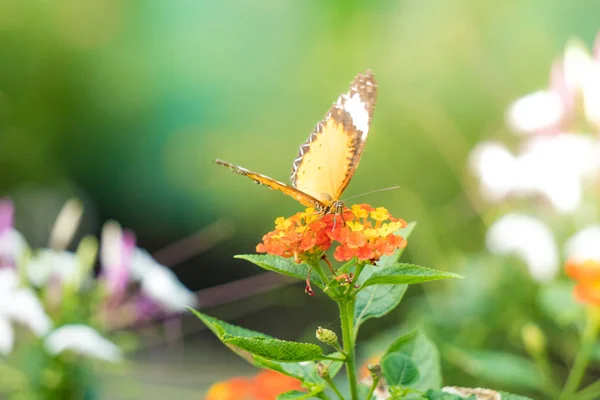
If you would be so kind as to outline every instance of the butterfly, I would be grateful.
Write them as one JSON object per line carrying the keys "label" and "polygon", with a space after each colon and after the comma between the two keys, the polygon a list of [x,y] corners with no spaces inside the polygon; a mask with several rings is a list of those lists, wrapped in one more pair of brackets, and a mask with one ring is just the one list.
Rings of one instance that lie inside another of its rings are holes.
{"label": "butterfly", "polygon": [[291,186],[268,177],[217,158],[216,163],[229,168],[237,173],[248,177],[257,183],[282,192],[308,207],[314,207],[319,214],[341,214],[344,205],[340,198],[352,178],[359,163],[369,131],[377,94],[377,83],[371,70],[357,74],[351,84],[348,92],[341,94],[312,132],[305,143],[300,146],[298,154],[293,163],[291,175]]}

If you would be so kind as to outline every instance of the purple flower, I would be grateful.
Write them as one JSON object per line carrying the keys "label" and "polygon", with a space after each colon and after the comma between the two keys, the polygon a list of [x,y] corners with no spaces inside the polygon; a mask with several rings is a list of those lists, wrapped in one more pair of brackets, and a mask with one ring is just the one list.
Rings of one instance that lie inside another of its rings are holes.
{"label": "purple flower", "polygon": [[[122,300],[130,283],[139,283],[141,293],[139,297],[144,298],[144,306],[135,308],[141,313],[140,318],[150,311],[154,314],[155,306],[166,313],[180,312],[184,311],[186,306],[194,306],[196,301],[195,295],[181,283],[170,269],[160,264],[146,251],[135,246],[135,236],[132,232],[122,229],[119,224],[113,221],[108,221],[105,225],[102,233],[101,254],[102,274],[109,294],[114,302],[118,302]],[[154,303],[149,308],[149,302]]]}
{"label": "purple flower", "polygon": [[123,231],[118,223],[109,220],[103,227],[101,239],[101,249],[100,254],[102,269],[102,273],[109,295],[118,301],[124,296],[130,279],[130,267],[132,255],[135,248],[136,238],[133,232],[127,230]]}

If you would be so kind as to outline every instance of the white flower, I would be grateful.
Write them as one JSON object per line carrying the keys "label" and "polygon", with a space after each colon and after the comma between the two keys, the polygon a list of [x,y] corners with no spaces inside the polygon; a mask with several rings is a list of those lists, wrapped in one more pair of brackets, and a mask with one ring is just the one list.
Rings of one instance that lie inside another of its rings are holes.
{"label": "white flower", "polygon": [[5,266],[14,267],[26,250],[27,248],[27,244],[23,235],[14,228],[14,205],[12,201],[7,199],[0,199],[0,267]]}
{"label": "white flower", "polygon": [[580,206],[583,195],[583,184],[585,179],[595,176],[600,169],[600,145],[597,140],[583,135],[571,134],[562,134],[547,138],[539,138],[530,142],[526,150],[519,158],[520,169],[529,179],[528,185],[534,190],[546,197],[559,212],[573,212]]}
{"label": "white flower", "polygon": [[515,188],[516,182],[518,178],[517,164],[515,156],[504,146],[498,143],[490,142],[483,142],[476,146],[469,158],[470,166],[472,170],[480,179],[480,188],[483,195],[491,201],[501,200],[512,192]]}
{"label": "white flower", "polygon": [[50,354],[57,355],[65,351],[73,351],[82,355],[91,357],[111,362],[116,362],[121,361],[123,357],[122,350],[116,345],[103,337],[94,329],[86,325],[66,325],[56,329],[47,336],[44,342],[44,346]]}
{"label": "white flower", "polygon": [[506,122],[509,128],[518,133],[527,135],[557,127],[565,115],[565,106],[559,94],[553,91],[541,90],[520,98],[510,105],[506,114]]}
{"label": "white flower", "polygon": [[479,178],[482,194],[490,200],[495,201],[500,200],[509,195],[526,196],[536,194],[545,197],[557,211],[567,213],[576,211],[582,202],[585,181],[597,176],[600,171],[600,142],[593,138],[581,135],[567,133],[548,137],[540,137],[529,140],[521,153],[515,156],[500,144],[485,142],[477,146],[473,151],[470,158],[471,168]]}
{"label": "white flower", "polygon": [[587,260],[593,260],[600,261],[600,225],[592,225],[581,230],[571,237],[566,244],[566,255],[568,259],[577,262],[584,262]]}
{"label": "white flower", "polygon": [[79,275],[81,268],[79,259],[74,253],[66,251],[57,251],[49,249],[41,249],[34,255],[27,265],[26,270],[28,277],[32,284],[38,287],[42,287],[46,285],[52,277],[58,277],[60,282],[68,284],[74,283],[79,279]]}
{"label": "white flower", "polygon": [[581,90],[585,85],[590,74],[593,70],[593,60],[584,43],[577,39],[572,39],[567,43],[563,58],[563,64],[565,84],[569,91],[574,92]]}
{"label": "white flower", "polygon": [[503,255],[514,254],[525,262],[533,279],[539,282],[547,282],[552,280],[558,272],[559,260],[558,250],[553,234],[547,226],[539,220],[531,216],[520,214],[507,214],[492,225],[486,234],[486,244],[489,251],[495,254]]}
{"label": "white flower", "polygon": [[11,322],[16,322],[26,326],[39,336],[43,336],[51,329],[52,323],[50,319],[46,314],[40,301],[32,290],[19,287],[19,277],[14,269],[5,268],[0,270],[0,353],[5,355],[11,352],[14,344],[14,332]]}
{"label": "white flower", "polygon": [[565,50],[563,62],[564,70],[564,80],[567,89],[573,97],[580,95],[583,101],[583,111],[587,120],[597,125],[600,125],[600,60],[593,58],[584,44],[578,40],[571,40],[567,45]]}
{"label": "white flower", "polygon": [[28,246],[24,236],[20,232],[13,228],[12,228],[0,233],[0,260],[7,260],[12,266],[23,255]]}
{"label": "white flower", "polygon": [[11,352],[14,345],[14,331],[10,322],[9,319],[3,316],[0,316],[0,354],[7,355]]}
{"label": "white flower", "polygon": [[152,258],[150,254],[144,250],[137,248],[133,251],[131,263],[131,269],[133,278],[141,281],[141,291],[159,304],[161,307],[170,312],[178,312],[185,311],[185,306],[194,306],[196,303],[196,298],[194,294],[181,283],[173,272],[168,268],[160,264]]}

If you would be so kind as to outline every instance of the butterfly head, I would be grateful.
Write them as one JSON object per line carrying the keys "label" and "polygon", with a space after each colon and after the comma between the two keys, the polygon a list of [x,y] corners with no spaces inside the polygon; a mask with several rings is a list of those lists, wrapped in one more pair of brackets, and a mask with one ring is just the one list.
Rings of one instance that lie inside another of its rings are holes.
{"label": "butterfly head", "polygon": [[343,211],[345,207],[345,204],[341,201],[335,201],[329,205],[329,213],[332,213],[338,215],[342,214]]}

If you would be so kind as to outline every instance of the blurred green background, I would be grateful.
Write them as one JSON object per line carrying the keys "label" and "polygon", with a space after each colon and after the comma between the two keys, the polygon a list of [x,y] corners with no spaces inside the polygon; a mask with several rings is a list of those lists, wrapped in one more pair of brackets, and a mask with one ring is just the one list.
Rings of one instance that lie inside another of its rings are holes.
{"label": "blurred green background", "polygon": [[[430,0],[378,1],[310,0],[281,1],[115,0],[0,0],[0,194],[14,197],[17,203],[17,225],[35,245],[43,245],[49,227],[64,200],[75,194],[86,203],[86,230],[97,233],[103,220],[114,218],[137,233],[141,246],[156,251],[224,217],[236,224],[234,237],[173,268],[188,286],[197,291],[260,272],[232,255],[251,252],[277,216],[290,215],[301,208],[294,201],[253,184],[212,163],[218,157],[286,181],[298,147],[357,72],[372,68],[379,83],[379,96],[370,136],[359,168],[346,194],[351,195],[399,184],[402,189],[365,196],[361,201],[388,207],[395,215],[420,223],[411,239],[408,256],[419,264],[453,271],[455,257],[482,249],[485,225],[477,212],[480,200],[470,192],[466,163],[468,152],[483,137],[503,136],[504,109],[513,99],[547,84],[549,67],[568,39],[576,35],[590,44],[599,28],[600,1],[544,0],[498,2]],[[136,354],[141,365],[125,372],[139,381],[135,391],[158,383],[201,390],[214,380],[251,370],[208,335],[191,333],[185,345],[199,350],[192,353],[160,345]],[[306,300],[299,285],[296,291],[277,289],[240,304],[220,306],[221,317],[237,318],[236,323],[292,339],[312,327],[319,300]],[[324,308],[317,315],[321,322],[335,324],[335,314]],[[129,384],[129,377],[114,385]]]}

